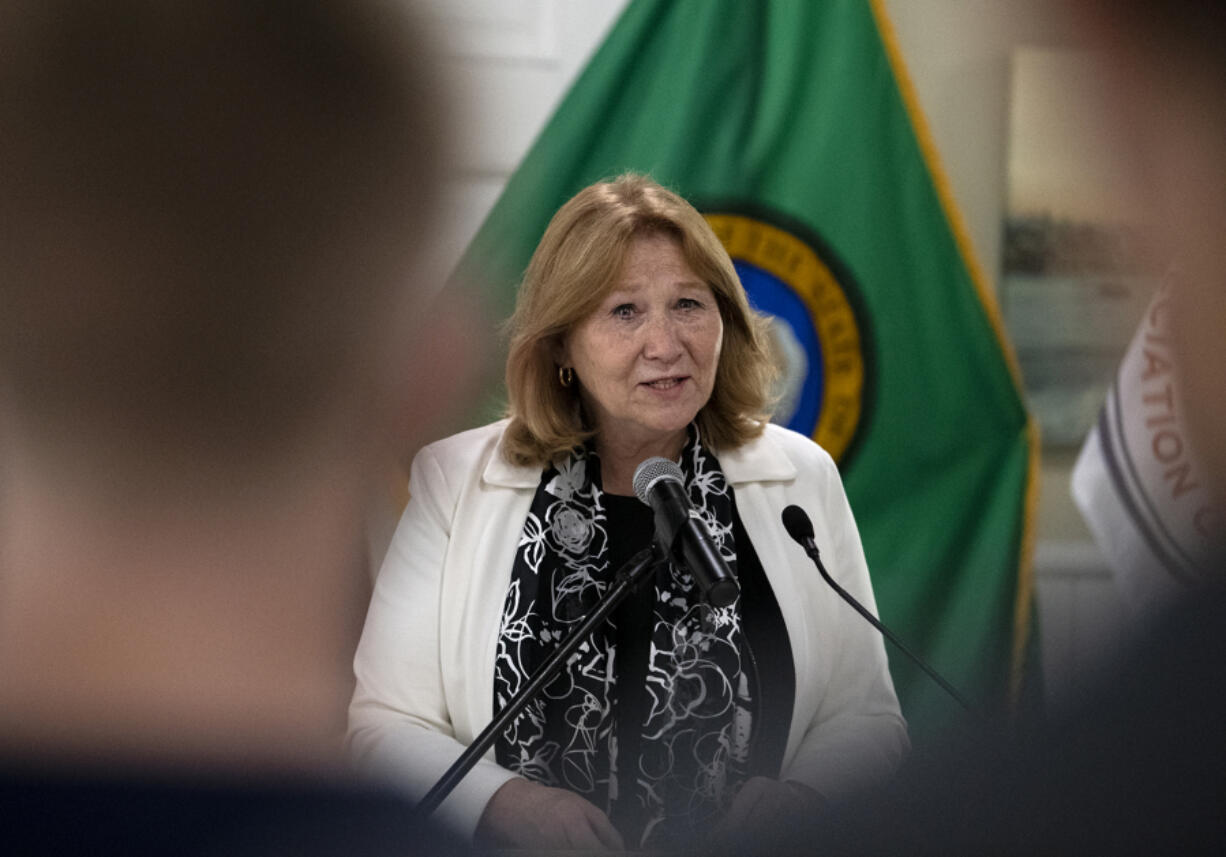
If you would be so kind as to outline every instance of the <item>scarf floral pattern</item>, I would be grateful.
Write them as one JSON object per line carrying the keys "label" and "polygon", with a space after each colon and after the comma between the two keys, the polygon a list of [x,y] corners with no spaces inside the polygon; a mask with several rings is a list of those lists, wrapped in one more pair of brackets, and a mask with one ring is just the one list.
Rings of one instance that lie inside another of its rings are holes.
{"label": "scarf floral pattern", "polygon": [[[647,821],[640,844],[661,847],[683,843],[709,830],[746,776],[753,720],[748,657],[743,662],[740,600],[716,609],[702,601],[698,588],[684,567],[670,563],[657,567],[645,707],[637,760],[617,759],[616,629],[611,619],[585,639],[566,667],[500,736],[495,748],[498,763],[536,782],[571,789],[610,813],[614,801],[632,800],[645,810]],[[520,537],[502,617],[495,668],[494,701],[499,710],[552,651],[597,603],[618,569],[609,567],[607,521],[596,453],[582,448],[544,473]],[[715,457],[703,447],[694,427],[680,461],[694,515],[704,522],[718,550],[736,573],[732,496]],[[634,795],[618,795],[618,764],[637,764]]]}

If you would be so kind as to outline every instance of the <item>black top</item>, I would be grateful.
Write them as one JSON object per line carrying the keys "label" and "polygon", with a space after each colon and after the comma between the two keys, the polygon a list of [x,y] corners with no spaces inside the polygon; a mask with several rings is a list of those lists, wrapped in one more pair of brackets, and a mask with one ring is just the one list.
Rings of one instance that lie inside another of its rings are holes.
{"label": "black top", "polygon": [[[733,501],[733,532],[737,550],[737,575],[741,590],[740,602],[743,638],[742,668],[748,675],[755,709],[749,763],[751,774],[779,778],[794,703],[795,674],[787,632],[773,591],[737,512]],[[648,719],[646,685],[654,592],[650,576],[614,612],[616,658],[618,769],[617,795],[634,795],[634,776],[638,759],[642,725]],[[612,573],[651,542],[655,532],[652,509],[636,498],[604,493],[609,541],[609,568]],[[633,801],[613,801],[613,822],[625,836],[636,837],[645,822]]]}

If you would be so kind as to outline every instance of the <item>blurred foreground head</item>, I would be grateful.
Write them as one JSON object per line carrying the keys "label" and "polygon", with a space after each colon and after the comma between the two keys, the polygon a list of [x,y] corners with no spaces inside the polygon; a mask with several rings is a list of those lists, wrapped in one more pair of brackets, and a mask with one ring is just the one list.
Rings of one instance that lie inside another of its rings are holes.
{"label": "blurred foreground head", "polygon": [[351,0],[218,0],[167,3],[160,0],[16,0],[0,5],[0,591],[0,745],[107,757],[256,762],[318,751],[323,737],[340,734],[366,580],[362,559],[365,508],[424,420],[439,410],[465,359],[435,347],[449,338],[448,319],[424,310],[431,291],[418,270],[438,192],[443,129],[427,36],[404,16],[404,3]]}
{"label": "blurred foreground head", "polygon": [[203,487],[293,450],[315,446],[325,431],[357,445],[379,408],[398,357],[387,349],[413,305],[413,265],[437,188],[440,124],[421,38],[402,17],[403,4],[308,0],[166,3],[155,0],[33,0],[0,6],[0,391],[5,417],[0,433],[73,472],[82,484],[106,478],[110,491],[148,493],[170,473]]}
{"label": "blurred foreground head", "polygon": [[1077,6],[1089,45],[1103,52],[1114,77],[1113,109],[1121,124],[1120,140],[1133,149],[1141,189],[1148,208],[1151,234],[1178,271],[1172,285],[1172,330],[1189,425],[1195,447],[1221,497],[1226,497],[1226,347],[1226,240],[1221,236],[1226,219],[1226,97],[1226,18],[1220,4],[1206,0],[1178,0],[1158,6],[1143,0],[1089,0]]}

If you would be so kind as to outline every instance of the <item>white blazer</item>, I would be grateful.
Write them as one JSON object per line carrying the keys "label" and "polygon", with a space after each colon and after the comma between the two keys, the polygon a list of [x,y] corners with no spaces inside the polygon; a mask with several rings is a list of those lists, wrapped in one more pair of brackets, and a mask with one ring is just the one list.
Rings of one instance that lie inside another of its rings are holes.
{"label": "white blazer", "polygon": [[[449,437],[422,449],[412,463],[409,501],[378,576],[355,661],[356,689],[350,708],[350,744],[357,760],[367,771],[391,776],[418,800],[492,718],[495,651],[516,548],[543,471],[509,464],[500,453],[506,420]],[[817,545],[832,576],[871,611],[876,608],[858,532],[833,459],[807,437],[770,424],[762,436],[734,450],[716,453],[724,474],[734,490],[737,509],[777,599],[789,637],[797,688],[781,774],[831,797],[885,779],[894,771],[909,746],[880,635],[824,582],[803,550],[786,535],[779,520],[782,509],[795,502],[813,519]],[[471,836],[490,797],[514,774],[496,764],[490,751],[437,809],[436,817],[460,834]]]}

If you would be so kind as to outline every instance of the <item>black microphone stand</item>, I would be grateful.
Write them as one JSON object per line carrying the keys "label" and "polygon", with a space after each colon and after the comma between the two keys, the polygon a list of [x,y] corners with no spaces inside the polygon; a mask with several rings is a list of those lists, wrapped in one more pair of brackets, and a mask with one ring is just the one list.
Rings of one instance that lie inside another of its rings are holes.
{"label": "black microphone stand", "polygon": [[966,711],[974,713],[972,707],[958,692],[955,688],[921,658],[910,650],[894,633],[874,616],[832,578],[821,561],[819,551],[810,537],[803,546],[806,552],[814,562],[820,574],[833,589],[838,594],[909,658],[922,669]]}
{"label": "black microphone stand", "polygon": [[426,818],[437,808],[495,741],[497,737],[532,699],[558,674],[568,658],[590,633],[621,603],[656,564],[668,559],[654,539],[652,546],[641,551],[625,563],[616,573],[612,584],[595,607],[553,652],[448,769],[417,805],[416,810],[420,818]]}

